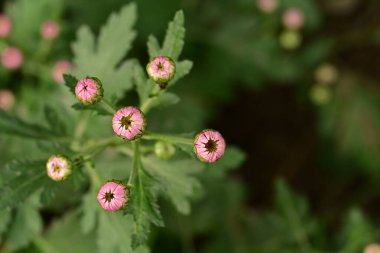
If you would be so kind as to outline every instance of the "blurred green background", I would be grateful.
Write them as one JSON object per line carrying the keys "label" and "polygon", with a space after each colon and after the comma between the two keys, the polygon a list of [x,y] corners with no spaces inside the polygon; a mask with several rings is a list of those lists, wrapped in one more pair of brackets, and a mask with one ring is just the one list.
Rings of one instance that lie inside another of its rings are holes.
{"label": "blurred green background", "polygon": [[[182,100],[176,106],[154,109],[149,116],[150,127],[158,132],[181,133],[196,133],[205,128],[218,129],[224,136],[228,145],[234,146],[231,155],[199,176],[203,189],[192,201],[192,213],[187,216],[180,214],[165,200],[159,200],[166,225],[165,229],[153,227],[149,243],[152,252],[215,253],[337,252],[348,253],[363,252],[368,244],[380,242],[379,218],[380,184],[380,0],[278,0],[275,8],[269,12],[262,9],[256,0],[140,0],[136,2],[138,16],[135,28],[138,33],[129,55],[145,64],[149,59],[146,46],[148,35],[153,34],[162,42],[167,25],[177,10],[182,9],[185,15],[186,38],[182,57],[194,61],[193,70],[172,89]],[[118,10],[131,1],[111,0],[19,0],[3,2],[2,10],[12,17],[14,29],[8,42],[22,49],[26,60],[22,70],[10,71],[1,66],[0,73],[0,89],[12,91],[16,102],[10,110],[24,119],[39,122],[43,117],[43,105],[48,104],[58,107],[57,94],[67,94],[67,90],[51,78],[52,67],[57,60],[72,58],[71,43],[76,39],[76,30],[86,23],[96,35],[111,13]],[[0,252],[95,252],[94,233],[84,234],[76,229],[78,220],[73,211],[80,201],[75,195],[71,198],[61,197],[60,203],[24,215],[31,224],[20,221],[16,224],[0,219],[0,231],[4,234],[0,244]],[[36,141],[0,134],[0,156],[1,168],[14,159],[44,156],[44,149],[36,149]],[[61,26],[61,34],[43,57],[38,57],[40,22],[49,19],[56,20]],[[290,8],[297,8],[303,13],[304,21],[300,29],[285,28],[282,15]],[[123,101],[137,101],[135,92],[126,92]],[[69,106],[59,111],[68,117],[74,114]],[[34,215],[42,217],[38,224],[33,223]],[[374,245],[372,250],[364,253],[380,252]],[[30,205],[40,205],[35,200]],[[0,48],[6,47],[2,40]]]}

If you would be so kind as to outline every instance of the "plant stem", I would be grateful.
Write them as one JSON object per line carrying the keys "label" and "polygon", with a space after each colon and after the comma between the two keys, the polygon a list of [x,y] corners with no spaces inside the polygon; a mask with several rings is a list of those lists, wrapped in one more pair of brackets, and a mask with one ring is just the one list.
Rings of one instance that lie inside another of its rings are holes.
{"label": "plant stem", "polygon": [[110,102],[109,102],[105,99],[104,98],[100,100],[100,104],[102,105],[104,109],[111,113],[113,115],[116,111],[116,109],[112,106]]}
{"label": "plant stem", "polygon": [[141,106],[140,110],[146,114],[147,114],[152,107],[154,101],[165,91],[160,89],[159,90],[155,89],[153,93],[154,93],[154,96],[150,97],[149,96]]}
{"label": "plant stem", "polygon": [[142,139],[151,140],[158,140],[170,143],[179,144],[193,145],[194,143],[193,139],[186,138],[182,137],[175,136],[163,134],[154,133],[146,132],[142,137]]}
{"label": "plant stem", "polygon": [[133,145],[134,152],[133,161],[133,165],[132,170],[129,177],[128,184],[126,185],[131,186],[132,186],[134,181],[134,179],[136,175],[137,174],[141,164],[140,151],[139,142],[141,141],[137,140],[132,143]]}

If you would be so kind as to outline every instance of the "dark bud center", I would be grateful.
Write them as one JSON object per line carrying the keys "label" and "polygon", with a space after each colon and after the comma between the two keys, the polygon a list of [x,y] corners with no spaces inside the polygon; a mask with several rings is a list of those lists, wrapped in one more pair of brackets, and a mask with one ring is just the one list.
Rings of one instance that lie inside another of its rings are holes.
{"label": "dark bud center", "polygon": [[206,148],[208,152],[215,152],[217,148],[217,142],[215,140],[209,139],[207,143],[205,143],[205,148]]}
{"label": "dark bud center", "polygon": [[163,70],[164,66],[162,63],[159,63],[157,66],[158,70]]}
{"label": "dark bud center", "polygon": [[53,171],[57,173],[58,171],[59,173],[61,169],[60,166],[56,165],[53,166]]}
{"label": "dark bud center", "polygon": [[104,198],[106,201],[107,202],[111,202],[112,199],[114,199],[114,194],[113,193],[109,191],[109,192],[106,193],[104,197]]}
{"label": "dark bud center", "polygon": [[132,123],[131,116],[123,116],[120,121],[121,125],[126,129],[128,129]]}

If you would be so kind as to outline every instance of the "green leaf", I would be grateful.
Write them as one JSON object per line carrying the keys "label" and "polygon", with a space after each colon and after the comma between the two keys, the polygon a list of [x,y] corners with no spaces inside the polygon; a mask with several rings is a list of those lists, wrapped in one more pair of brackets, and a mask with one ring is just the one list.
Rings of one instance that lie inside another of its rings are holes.
{"label": "green leaf", "polygon": [[181,10],[177,12],[176,13],[172,22],[170,22],[167,30],[163,45],[161,52],[161,55],[170,57],[174,60],[177,61],[182,51],[184,43],[185,32],[184,23],[184,14],[182,10]]}
{"label": "green leaf", "polygon": [[227,171],[232,169],[236,169],[245,161],[246,157],[245,153],[241,150],[238,148],[234,146],[228,146],[226,150],[224,155],[215,163],[211,164],[207,164],[207,166],[212,173],[218,173]]}
{"label": "green leaf", "polygon": [[135,225],[131,216],[124,217],[118,213],[111,213],[103,211],[99,213],[99,226],[97,232],[97,244],[99,253],[110,252],[117,253],[148,252],[147,248],[144,246],[139,247],[136,251],[133,251],[131,247],[131,238],[130,236],[133,232]]}
{"label": "green leaf", "polygon": [[296,243],[299,248],[302,252],[310,251],[311,248],[309,236],[315,232],[316,228],[316,222],[309,216],[308,209],[308,205],[305,199],[299,196],[292,192],[283,180],[277,180],[275,184],[276,194],[275,202],[276,208],[280,218],[285,226],[289,232],[289,239],[295,243]]}
{"label": "green leaf", "polygon": [[34,242],[43,253],[64,253],[68,252],[75,253],[92,253],[96,251],[96,245],[95,240],[94,233],[89,234],[85,235],[77,228],[79,220],[77,216],[72,212],[70,212],[64,216],[64,217],[54,221],[46,232],[43,237],[38,237],[34,239]]}
{"label": "green leaf", "polygon": [[154,59],[153,58],[160,55],[160,48],[159,43],[155,36],[151,35],[148,38],[147,46],[148,48],[148,52],[150,59]]}
{"label": "green leaf", "polygon": [[180,101],[180,99],[176,94],[169,92],[165,92],[156,97],[153,101],[151,105],[153,107],[163,107],[170,106],[176,104]]}
{"label": "green leaf", "polygon": [[13,250],[19,249],[28,245],[30,241],[34,238],[34,236],[42,231],[42,221],[41,217],[39,213],[38,207],[35,202],[30,200],[23,203],[18,207],[15,218],[11,225],[9,229],[9,234],[8,232],[7,240]]}
{"label": "green leaf", "polygon": [[130,49],[132,41],[136,37],[136,33],[132,28],[136,20],[136,5],[132,3],[123,7],[119,13],[113,13],[109,18],[106,24],[101,29],[98,39],[96,40],[88,27],[82,27],[78,30],[77,39],[72,46],[74,54],[74,62],[77,68],[73,71],[77,77],[95,76],[101,80],[105,93],[105,97],[109,98],[114,94],[120,95],[123,91],[132,88],[131,78],[134,61],[126,61],[121,63],[121,61]]}
{"label": "green leaf", "polygon": [[87,234],[88,233],[92,231],[96,226],[96,221],[99,209],[98,205],[97,198],[96,199],[97,193],[94,191],[96,190],[92,190],[86,194],[83,198],[83,200],[81,208],[82,214],[81,223],[82,231]]}
{"label": "green leaf", "polygon": [[346,219],[346,223],[344,228],[343,233],[345,239],[344,242],[345,242],[344,246],[340,252],[343,253],[353,253],[360,252],[364,249],[366,245],[375,241],[375,232],[369,221],[368,221],[358,209],[351,209]]}
{"label": "green leaf", "polygon": [[72,105],[72,107],[73,109],[81,111],[82,110],[88,110],[96,112],[99,115],[112,115],[112,114],[99,104],[89,105],[84,105],[81,103],[76,103]]}
{"label": "green leaf", "polygon": [[75,88],[78,81],[79,80],[75,77],[71,75],[67,74],[63,74],[63,77],[65,86],[66,86],[70,89],[71,93],[75,96]]}
{"label": "green leaf", "polygon": [[11,219],[11,213],[10,209],[6,208],[8,209],[4,209],[0,210],[0,242],[1,244],[2,234],[7,230],[8,226],[8,225]]}
{"label": "green leaf", "polygon": [[193,64],[193,62],[188,60],[184,60],[177,63],[176,64],[176,73],[172,81],[169,82],[169,86],[172,86],[182,78],[188,74],[189,74],[192,68]]}
{"label": "green leaf", "polygon": [[164,226],[157,202],[158,190],[152,177],[145,172],[142,167],[140,167],[136,176],[134,185],[133,190],[131,194],[131,206],[133,215],[135,222],[135,228],[133,232],[132,239],[132,248],[134,249],[141,245],[145,243],[148,237],[150,230],[150,222],[158,226]]}
{"label": "green leaf", "polygon": [[321,109],[320,117],[319,121],[320,125],[321,134],[330,139],[333,139],[340,155],[345,159],[351,159],[346,162],[355,162],[363,168],[370,172],[378,171],[380,164],[380,130],[380,106],[378,93],[378,89],[370,90],[371,83],[364,82],[356,77],[342,72],[342,77],[340,82],[335,91],[334,97],[330,103]]}
{"label": "green leaf", "polygon": [[66,126],[64,121],[57,112],[53,108],[49,106],[45,106],[45,117],[49,125],[51,130],[58,135],[66,135]]}
{"label": "green leaf", "polygon": [[189,197],[190,198],[195,194],[195,190],[199,188],[200,186],[199,180],[194,177],[194,176],[202,171],[203,164],[198,161],[191,159],[186,159],[165,161],[157,159],[155,156],[150,156],[143,159],[143,161],[149,174],[150,174],[159,181],[163,189],[164,196],[170,199],[179,212],[185,214],[189,214],[191,209]]}
{"label": "green leaf", "polygon": [[49,129],[43,126],[37,124],[29,123],[19,118],[14,114],[5,111],[0,108],[0,133],[4,133],[8,134],[17,135],[23,137],[25,137],[37,139],[54,140],[55,137],[63,136],[63,134],[58,135]]}
{"label": "green leaf", "polygon": [[32,194],[45,185],[48,179],[46,175],[46,171],[45,166],[46,161],[40,160],[34,161],[25,161],[15,162],[9,165],[6,170],[11,172],[6,172],[8,176],[8,180],[5,184],[0,187],[0,191],[3,193],[0,196],[0,210],[6,207],[12,207],[16,206],[20,204]]}

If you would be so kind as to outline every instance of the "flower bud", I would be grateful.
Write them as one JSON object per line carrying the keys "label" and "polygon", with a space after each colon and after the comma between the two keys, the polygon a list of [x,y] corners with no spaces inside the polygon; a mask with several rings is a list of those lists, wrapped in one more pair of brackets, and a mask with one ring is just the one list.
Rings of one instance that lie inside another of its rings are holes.
{"label": "flower bud", "polygon": [[204,162],[212,163],[218,160],[224,154],[225,150],[225,145],[226,147],[225,141],[221,134],[217,131],[209,129],[204,130],[195,137],[194,146],[194,151],[199,159]]}
{"label": "flower bud", "polygon": [[8,110],[9,110],[13,107],[15,100],[14,96],[12,92],[8,90],[0,90],[0,108],[7,111]]}
{"label": "flower bud", "polygon": [[0,38],[6,38],[10,34],[12,26],[12,23],[10,19],[7,15],[3,14],[0,14]]}
{"label": "flower bud", "polygon": [[71,173],[72,167],[72,163],[69,158],[66,157],[62,155],[53,155],[48,159],[46,167],[47,169],[47,174],[52,180],[57,181],[61,181],[67,178]]}
{"label": "flower bud", "polygon": [[284,14],[283,15],[283,24],[286,28],[295,30],[301,28],[304,24],[304,15],[302,11],[296,8],[291,8],[287,10],[286,10]]}
{"label": "flower bud", "polygon": [[163,142],[160,141],[156,142],[154,147],[155,149],[155,153],[158,158],[164,160],[168,160],[174,155],[175,151],[176,151],[174,146],[172,144],[164,142]]}
{"label": "flower bud", "polygon": [[139,109],[135,107],[129,106],[119,110],[115,113],[112,121],[113,125],[113,129],[115,133],[119,136],[128,140],[133,140],[141,136],[145,129],[145,118],[143,114]]}
{"label": "flower bud", "polygon": [[380,253],[380,244],[374,243],[367,245],[365,248],[363,253]]}
{"label": "flower bud", "polygon": [[300,33],[297,31],[289,30],[285,30],[280,36],[280,38],[279,38],[281,46],[286,49],[291,50],[298,48],[300,46],[302,38],[301,37]]}
{"label": "flower bud", "polygon": [[175,63],[170,57],[162,56],[157,56],[147,64],[146,70],[150,78],[158,84],[159,84],[162,89],[164,89],[170,80],[172,80],[175,74],[176,68]]}
{"label": "flower bud", "polygon": [[13,70],[20,68],[23,63],[23,55],[21,51],[18,48],[14,47],[8,47],[4,49],[1,55],[1,63],[6,69]]}
{"label": "flower bud", "polygon": [[52,40],[56,38],[59,35],[60,29],[59,25],[54,21],[49,21],[51,20],[44,22],[41,26],[40,31],[42,38],[46,40]]}
{"label": "flower bud", "polygon": [[53,68],[52,75],[54,80],[58,83],[64,83],[63,74],[65,74],[69,72],[71,70],[72,66],[71,62],[65,60],[61,60],[56,62]]}
{"label": "flower bud", "polygon": [[318,83],[325,84],[330,84],[335,83],[338,77],[338,72],[334,65],[326,63],[318,67],[316,71],[315,72],[315,78]]}
{"label": "flower bud", "polygon": [[85,105],[94,104],[98,102],[102,99],[103,95],[103,90],[102,85],[100,80],[94,77],[88,77],[78,81],[75,88],[75,93],[77,98]]}
{"label": "flower bud", "polygon": [[327,88],[326,86],[317,84],[312,87],[310,91],[310,98],[312,102],[316,105],[324,105],[328,103],[331,99],[332,93],[331,95],[331,91],[328,86]]}
{"label": "flower bud", "polygon": [[109,181],[102,185],[98,193],[97,197],[98,201],[102,207],[104,209],[108,211],[114,212],[119,210],[121,209],[127,204],[128,200],[128,190],[126,186],[121,182],[120,181],[112,180],[113,181]]}
{"label": "flower bud", "polygon": [[273,12],[277,7],[278,3],[278,0],[257,0],[257,5],[258,7],[262,12],[269,13]]}

